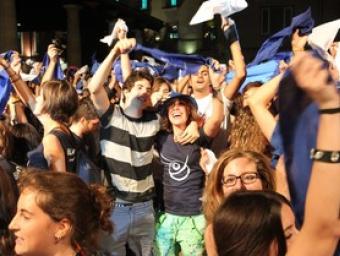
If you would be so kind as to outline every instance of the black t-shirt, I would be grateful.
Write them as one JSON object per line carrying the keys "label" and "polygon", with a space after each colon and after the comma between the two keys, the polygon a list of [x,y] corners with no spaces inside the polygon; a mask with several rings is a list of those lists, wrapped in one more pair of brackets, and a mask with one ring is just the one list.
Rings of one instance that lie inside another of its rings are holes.
{"label": "black t-shirt", "polygon": [[210,140],[201,130],[201,137],[193,144],[180,145],[174,142],[174,138],[172,133],[161,132],[157,135],[156,146],[158,150],[163,169],[163,196],[165,212],[183,216],[188,216],[201,214],[202,210],[202,203],[201,199],[205,180],[205,176],[203,171],[199,165],[199,161],[201,156],[200,151],[200,147],[204,147],[209,144]]}

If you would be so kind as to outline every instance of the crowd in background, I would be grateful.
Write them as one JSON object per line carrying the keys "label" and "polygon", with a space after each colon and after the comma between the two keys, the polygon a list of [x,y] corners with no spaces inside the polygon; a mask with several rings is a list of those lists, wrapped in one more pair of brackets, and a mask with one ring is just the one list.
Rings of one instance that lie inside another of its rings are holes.
{"label": "crowd in background", "polygon": [[[128,38],[128,29],[123,19],[117,21],[112,38],[104,41],[110,45],[105,60],[92,66],[60,68],[61,46],[56,42],[49,45],[43,62],[29,63],[23,62],[18,51],[10,50],[0,55],[0,219],[0,255],[79,255],[257,255],[332,255],[338,253],[340,194],[340,101],[339,93],[340,43],[336,37],[340,27],[338,19],[336,32],[326,29],[315,37],[310,9],[292,20],[290,29],[281,39],[289,37],[292,51],[280,54],[279,43],[272,38],[264,43],[254,61],[247,65],[244,61],[241,45],[235,22],[221,14],[221,26],[231,58],[224,64],[210,58],[167,53],[137,45],[135,38]],[[138,50],[154,61],[148,62],[130,58],[132,52]]]}

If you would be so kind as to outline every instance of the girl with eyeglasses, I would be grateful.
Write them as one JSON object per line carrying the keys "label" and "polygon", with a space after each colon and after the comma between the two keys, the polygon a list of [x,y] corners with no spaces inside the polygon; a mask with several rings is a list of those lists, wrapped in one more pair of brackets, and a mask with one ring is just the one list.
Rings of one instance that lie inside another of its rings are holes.
{"label": "girl with eyeglasses", "polygon": [[208,255],[216,255],[215,247],[212,235],[211,224],[214,216],[217,210],[225,198],[229,196],[232,192],[240,190],[275,190],[275,183],[269,161],[269,159],[262,154],[251,151],[244,151],[237,149],[232,149],[222,154],[215,164],[209,176],[204,190],[203,199],[203,211],[207,222],[207,226],[205,234],[205,238],[206,248]]}

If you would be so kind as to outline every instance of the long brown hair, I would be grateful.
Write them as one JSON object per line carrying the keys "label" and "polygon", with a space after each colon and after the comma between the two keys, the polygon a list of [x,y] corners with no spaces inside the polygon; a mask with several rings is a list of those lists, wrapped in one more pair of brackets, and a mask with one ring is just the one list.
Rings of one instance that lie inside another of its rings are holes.
{"label": "long brown hair", "polygon": [[13,144],[14,146],[14,138],[12,133],[6,123],[2,121],[0,121],[0,155],[4,158],[8,160],[9,160],[12,158],[14,151]]}
{"label": "long brown hair", "polygon": [[235,148],[263,153],[269,156],[269,144],[268,142],[256,121],[249,107],[243,107],[243,95],[238,95],[234,100],[235,120],[231,123],[229,136],[228,141],[231,149]]}
{"label": "long brown hair", "polygon": [[264,190],[275,190],[275,183],[274,178],[272,173],[273,171],[270,166],[270,163],[268,158],[262,154],[256,152],[250,151],[244,151],[237,149],[233,149],[223,153],[218,159],[209,175],[204,191],[203,200],[203,211],[205,215],[207,222],[210,223],[216,211],[224,199],[223,186],[221,182],[224,172],[225,167],[233,160],[239,158],[246,158],[252,161],[256,164],[257,171],[260,176],[262,184]]}

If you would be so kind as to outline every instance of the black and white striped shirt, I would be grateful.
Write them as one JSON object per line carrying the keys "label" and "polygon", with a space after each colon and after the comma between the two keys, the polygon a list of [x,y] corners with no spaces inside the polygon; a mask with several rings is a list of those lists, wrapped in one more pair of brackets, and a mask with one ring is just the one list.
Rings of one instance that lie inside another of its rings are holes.
{"label": "black and white striped shirt", "polygon": [[157,134],[160,128],[159,116],[155,113],[146,111],[141,118],[136,119],[126,116],[121,108],[117,105],[111,105],[107,112],[101,117],[102,129],[101,127],[100,141],[101,153],[104,159],[107,171],[109,170],[114,192],[117,198],[127,201],[134,202],[139,202],[149,200],[153,197],[154,191],[154,184],[152,172],[153,145]]}

